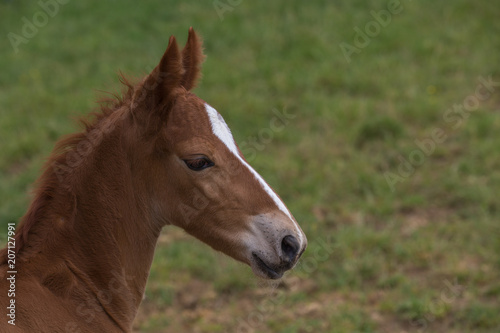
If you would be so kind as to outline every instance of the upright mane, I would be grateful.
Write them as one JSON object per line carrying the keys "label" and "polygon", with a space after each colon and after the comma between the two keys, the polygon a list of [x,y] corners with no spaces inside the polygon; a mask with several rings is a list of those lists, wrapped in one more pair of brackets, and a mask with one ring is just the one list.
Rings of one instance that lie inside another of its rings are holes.
{"label": "upright mane", "polygon": [[[124,86],[124,90],[121,95],[112,94],[112,97],[108,97],[98,100],[99,110],[81,118],[79,121],[84,127],[83,131],[67,135],[57,141],[53,150],[43,166],[41,175],[35,182],[35,186],[32,192],[33,198],[27,211],[20,221],[15,237],[16,253],[19,254],[27,242],[30,231],[36,223],[45,217],[46,208],[52,201],[57,192],[61,190],[66,191],[68,195],[74,196],[71,186],[69,182],[64,182],[70,173],[71,167],[67,166],[69,156],[76,153],[83,158],[90,152],[88,150],[84,157],[80,155],[77,150],[79,144],[87,140],[89,136],[98,126],[102,121],[110,116],[116,110],[130,103],[134,89],[134,85],[120,73],[120,81]],[[7,249],[0,249],[0,265],[6,263],[7,259]]]}

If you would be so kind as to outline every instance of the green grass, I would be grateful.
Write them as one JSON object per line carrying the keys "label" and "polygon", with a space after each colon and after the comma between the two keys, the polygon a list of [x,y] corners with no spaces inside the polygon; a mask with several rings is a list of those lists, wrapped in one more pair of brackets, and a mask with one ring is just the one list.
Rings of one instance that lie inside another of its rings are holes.
{"label": "green grass", "polygon": [[[40,9],[36,3],[1,1],[0,100],[0,239],[4,240],[8,222],[17,222],[29,204],[29,191],[57,138],[78,129],[73,119],[91,112],[101,91],[119,91],[118,70],[134,78],[144,75],[158,62],[172,33],[184,42],[190,25],[204,36],[206,57],[203,80],[195,92],[222,113],[239,143],[246,142],[268,126],[275,108],[296,116],[251,158],[252,164],[282,196],[308,236],[310,246],[296,270],[287,275],[277,289],[253,279],[250,269],[214,252],[176,229],[166,228],[156,254],[145,299],[135,325],[137,332],[230,332],[249,327],[261,332],[500,332],[499,302],[500,254],[500,157],[499,86],[455,129],[444,113],[475,93],[481,76],[499,81],[500,9],[495,2],[401,0],[402,10],[347,62],[338,44],[355,42],[354,26],[363,29],[373,18],[369,12],[386,9],[388,1],[304,1],[242,2],[219,16],[212,1],[191,3],[170,1],[146,2],[108,1],[69,2],[15,54],[6,36],[8,32],[21,33],[23,16],[29,19]],[[437,127],[448,135],[424,160],[390,189],[385,174],[398,174],[402,159],[408,160],[417,149],[416,141],[430,138]],[[449,284],[461,286],[456,294],[450,293]]]}

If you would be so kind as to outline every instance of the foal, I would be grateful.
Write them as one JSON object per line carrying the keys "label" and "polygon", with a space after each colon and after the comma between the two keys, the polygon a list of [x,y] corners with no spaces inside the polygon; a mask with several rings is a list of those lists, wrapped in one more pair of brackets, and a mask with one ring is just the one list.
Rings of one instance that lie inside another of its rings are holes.
{"label": "foal", "polygon": [[[277,279],[294,266],[307,245],[306,237],[291,214],[277,195],[243,157],[221,115],[213,108],[189,91],[196,85],[203,56],[200,38],[190,29],[186,46],[180,51],[174,37],[170,38],[167,49],[158,66],[136,86],[126,83],[128,91],[123,98],[96,115],[96,120],[82,133],[72,135],[58,143],[39,180],[33,201],[16,232],[16,261],[8,260],[7,249],[0,251],[0,307],[4,312],[14,299],[14,318],[2,314],[0,332],[129,332],[144,292],[157,240],[163,226],[171,224],[179,227],[214,248],[250,266],[254,273],[260,277]],[[12,274],[15,278],[15,297],[7,296]]]}

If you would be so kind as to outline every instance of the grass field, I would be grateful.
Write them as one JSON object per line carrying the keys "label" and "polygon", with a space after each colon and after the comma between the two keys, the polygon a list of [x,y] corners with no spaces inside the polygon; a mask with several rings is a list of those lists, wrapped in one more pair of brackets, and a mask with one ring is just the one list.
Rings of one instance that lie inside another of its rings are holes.
{"label": "grass field", "polygon": [[[44,11],[36,2],[0,1],[0,239],[4,242],[8,222],[17,222],[29,205],[29,190],[58,137],[80,129],[74,120],[97,107],[95,100],[103,95],[102,91],[120,91],[117,72],[138,78],[154,68],[173,33],[183,44],[191,25],[205,38],[204,78],[195,93],[221,111],[251,163],[280,194],[308,236],[310,244],[298,267],[276,285],[255,279],[249,268],[213,251],[176,228],[166,228],[160,238],[143,304],[134,327],[139,332],[500,332],[500,37],[500,7],[497,2],[457,0],[444,2],[417,0],[348,1],[200,1],[67,1],[53,16],[37,14]],[[289,114],[287,126],[269,136],[270,121],[277,112]],[[9,33],[18,35],[13,47]]]}

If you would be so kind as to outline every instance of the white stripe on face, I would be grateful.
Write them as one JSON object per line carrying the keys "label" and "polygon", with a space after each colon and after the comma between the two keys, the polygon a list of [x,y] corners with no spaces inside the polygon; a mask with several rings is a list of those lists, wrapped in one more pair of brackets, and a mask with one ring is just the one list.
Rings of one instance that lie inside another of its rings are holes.
{"label": "white stripe on face", "polygon": [[210,121],[213,133],[217,136],[238,159],[241,163],[247,167],[257,180],[265,191],[273,200],[279,209],[287,215],[294,224],[301,247],[303,243],[303,238],[302,233],[288,210],[284,204],[276,194],[258,173],[243,159],[240,155],[233,137],[229,128],[220,114],[213,108],[209,105],[205,103],[205,107]]}

